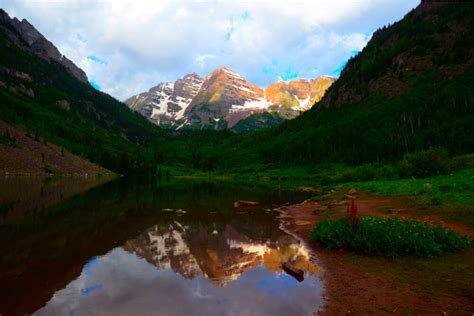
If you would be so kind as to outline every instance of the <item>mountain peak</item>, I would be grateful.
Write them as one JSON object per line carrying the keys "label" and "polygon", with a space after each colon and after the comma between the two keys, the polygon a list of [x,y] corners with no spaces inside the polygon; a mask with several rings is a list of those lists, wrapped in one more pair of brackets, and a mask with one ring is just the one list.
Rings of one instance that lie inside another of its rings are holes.
{"label": "mountain peak", "polygon": [[6,19],[10,20],[10,18],[7,12],[1,8],[0,9],[0,19],[3,20],[8,20]]}
{"label": "mountain peak", "polygon": [[216,75],[223,74],[228,77],[232,77],[236,79],[243,80],[245,80],[240,74],[233,70],[225,66],[222,66],[212,72],[210,76],[214,76]]}
{"label": "mountain peak", "polygon": [[168,125],[172,126],[178,121],[182,119],[184,112],[201,88],[203,80],[197,73],[193,72],[173,82],[162,82],[152,88],[147,92],[139,94],[128,99],[125,102],[130,108],[140,113],[155,123],[163,126]]}
{"label": "mountain peak", "polygon": [[[0,27],[4,29],[8,37],[23,48],[43,59],[49,61],[54,61],[61,64],[75,77],[84,83],[88,83],[88,79],[84,71],[78,67],[70,60],[61,54],[58,49],[37,30],[28,20],[24,19],[20,20],[16,18],[11,18],[4,10],[0,10]],[[17,31],[12,33],[12,26]]]}
{"label": "mountain peak", "polygon": [[193,73],[190,73],[184,76],[183,79],[185,78],[192,77],[197,77],[202,78],[195,72],[191,72]]}
{"label": "mountain peak", "polygon": [[324,95],[327,88],[334,82],[335,78],[323,76],[309,80],[300,78],[284,82],[282,81],[268,85],[267,89],[263,89],[249,82],[237,72],[225,66],[220,66],[203,79],[194,72],[186,75],[175,82],[173,87],[165,87],[163,83],[156,86],[147,93],[143,93],[130,98],[124,102],[134,110],[139,112],[161,126],[179,129],[185,126],[196,126],[216,128],[231,128],[241,120],[255,113],[268,112],[277,112],[280,118],[292,118],[299,115],[301,111],[307,110]]}

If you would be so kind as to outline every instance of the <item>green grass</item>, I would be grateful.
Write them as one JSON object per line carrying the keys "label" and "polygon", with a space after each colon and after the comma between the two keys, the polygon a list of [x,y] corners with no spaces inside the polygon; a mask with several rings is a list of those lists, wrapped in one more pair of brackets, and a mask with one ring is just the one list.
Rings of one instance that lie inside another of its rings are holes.
{"label": "green grass", "polygon": [[469,206],[474,206],[474,168],[455,172],[449,175],[438,176],[429,178],[419,179],[380,180],[361,182],[352,182],[336,185],[340,187],[350,187],[357,188],[384,195],[407,195],[416,196],[417,200],[421,203],[436,205],[445,204],[453,204]]}
{"label": "green grass", "polygon": [[346,218],[334,220],[324,220],[315,225],[311,232],[311,238],[328,248],[333,249],[346,249],[358,252],[385,256],[393,258],[394,257],[414,255],[417,256],[438,256],[450,252],[458,251],[472,246],[473,242],[469,237],[465,237],[452,230],[435,226],[415,220],[402,220],[398,218],[391,218],[379,216],[367,216],[361,218],[360,222],[355,222],[351,225]]}

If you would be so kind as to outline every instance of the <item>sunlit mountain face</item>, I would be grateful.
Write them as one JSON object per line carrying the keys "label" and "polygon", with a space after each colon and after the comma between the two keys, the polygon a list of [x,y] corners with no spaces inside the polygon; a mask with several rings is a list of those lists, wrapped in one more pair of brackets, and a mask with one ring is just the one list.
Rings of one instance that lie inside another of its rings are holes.
{"label": "sunlit mountain face", "polygon": [[[86,314],[90,311],[112,313],[116,315],[142,314],[152,310],[161,315],[267,315],[271,314],[286,315],[301,315],[310,314],[319,306],[320,300],[319,270],[304,245],[294,238],[278,230],[277,226],[265,233],[253,234],[259,228],[251,224],[244,228],[238,228],[228,222],[188,222],[173,221],[157,224],[104,255],[90,260],[84,267],[80,276],[54,295],[44,308],[37,311],[38,315],[72,314],[77,315]],[[305,272],[304,279],[298,280],[282,270],[282,263],[289,263]]]}
{"label": "sunlit mountain face", "polygon": [[281,118],[280,123],[285,119],[295,118],[302,112],[310,109],[316,102],[320,100],[336,78],[328,76],[320,76],[312,80],[302,79],[274,82],[263,88],[251,83],[238,73],[226,67],[222,66],[203,78],[195,73],[188,74],[174,83],[170,82],[162,82],[145,92],[135,95],[124,101],[131,109],[141,114],[154,123],[162,127],[176,130],[194,128],[211,128],[220,129],[227,128],[234,129],[236,124],[254,114],[271,113]]}

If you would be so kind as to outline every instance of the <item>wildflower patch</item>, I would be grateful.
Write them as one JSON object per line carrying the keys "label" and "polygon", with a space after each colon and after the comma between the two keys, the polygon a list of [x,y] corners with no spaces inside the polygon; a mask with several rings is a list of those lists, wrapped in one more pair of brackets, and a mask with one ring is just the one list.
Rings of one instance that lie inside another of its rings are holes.
{"label": "wildflower patch", "polygon": [[473,246],[473,240],[452,230],[433,225],[416,220],[405,220],[380,216],[365,216],[360,218],[356,217],[356,211],[349,212],[348,217],[335,220],[324,220],[315,225],[311,232],[312,239],[331,249],[345,249],[368,254],[373,254],[394,257],[414,255],[419,256],[438,256],[448,252],[454,252]]}

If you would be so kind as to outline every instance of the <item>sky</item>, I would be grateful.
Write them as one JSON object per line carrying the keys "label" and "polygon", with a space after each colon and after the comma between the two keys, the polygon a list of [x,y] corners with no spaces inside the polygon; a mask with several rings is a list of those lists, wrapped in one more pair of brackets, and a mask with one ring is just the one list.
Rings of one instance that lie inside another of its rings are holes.
{"label": "sky", "polygon": [[346,60],[364,48],[374,31],[383,26],[396,22],[418,4],[420,0],[291,0],[200,0],[132,0],[0,0],[0,7],[6,10],[11,17],[25,18],[31,23],[65,55],[86,72],[93,86],[122,100],[148,89],[163,81],[174,81],[193,71],[204,77],[213,70],[224,65],[238,72],[249,81],[264,88],[271,82],[301,78],[314,78],[321,75],[338,76]]}

